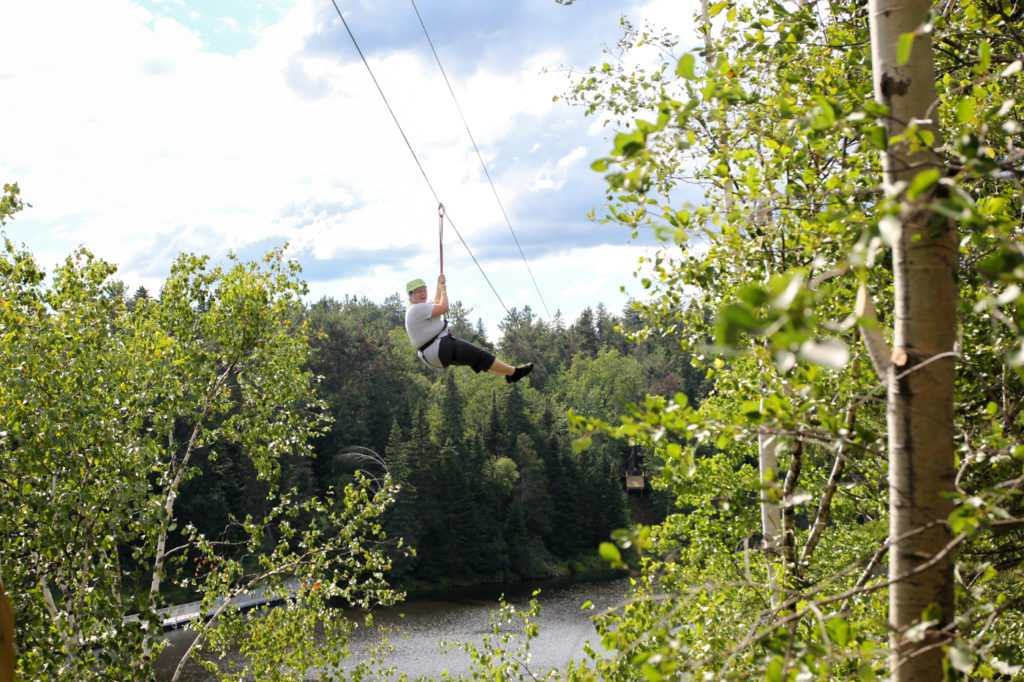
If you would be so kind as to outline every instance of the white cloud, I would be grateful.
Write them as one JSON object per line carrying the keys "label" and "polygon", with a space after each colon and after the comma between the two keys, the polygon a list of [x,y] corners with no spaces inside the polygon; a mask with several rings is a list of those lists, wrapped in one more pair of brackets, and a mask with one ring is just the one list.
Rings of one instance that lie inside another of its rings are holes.
{"label": "white cloud", "polygon": [[[284,238],[312,272],[322,262],[365,249],[408,255],[406,262],[375,263],[359,274],[339,271],[336,281],[313,283],[313,295],[359,295],[378,300],[398,290],[411,270],[426,275],[436,269],[437,204],[367,72],[332,13],[316,0],[299,0],[283,19],[260,30],[255,45],[230,57],[204,50],[204,38],[169,17],[159,18],[129,0],[93,0],[88,3],[63,3],[59,22],[46,2],[4,3],[0,23],[13,27],[0,42],[0,76],[5,94],[0,123],[7,132],[0,167],[2,182],[18,181],[32,208],[7,227],[12,238],[26,241],[47,267],[80,243],[119,265],[127,283],[153,288],[179,249],[217,254]],[[536,53],[499,75],[479,68],[453,86],[479,148],[496,179],[503,204],[513,214],[535,206],[538,189],[563,189],[573,173],[587,167],[592,139],[581,112],[552,102],[552,95],[564,91],[564,75],[542,69],[574,58],[556,46]],[[436,192],[449,209],[449,222],[472,246],[507,228],[432,56],[419,46],[367,55],[368,60]],[[548,304],[571,320],[587,304],[619,308],[617,285],[631,280],[632,247],[566,251],[555,244],[548,253],[528,253]],[[489,325],[505,315],[452,231],[447,233],[446,271]],[[485,263],[510,308],[528,305],[544,313],[520,261]],[[660,0],[647,5],[650,13],[668,12],[676,3]],[[326,35],[336,42],[326,52]],[[523,133],[536,125],[535,137]]]}
{"label": "white cloud", "polygon": [[580,146],[574,149],[569,153],[559,159],[553,164],[545,164],[536,172],[534,181],[530,189],[536,191],[548,189],[559,190],[565,185],[569,173],[583,165],[590,153],[585,147]]}
{"label": "white cloud", "polygon": [[694,34],[694,15],[697,11],[697,3],[687,3],[676,0],[652,0],[641,7],[639,14],[643,19],[657,26],[668,28],[677,34],[686,38],[691,38]]}
{"label": "white cloud", "polygon": [[560,173],[564,173],[573,168],[577,167],[588,158],[590,153],[586,147],[582,146],[578,146],[568,154],[559,159],[556,165],[556,171]]}

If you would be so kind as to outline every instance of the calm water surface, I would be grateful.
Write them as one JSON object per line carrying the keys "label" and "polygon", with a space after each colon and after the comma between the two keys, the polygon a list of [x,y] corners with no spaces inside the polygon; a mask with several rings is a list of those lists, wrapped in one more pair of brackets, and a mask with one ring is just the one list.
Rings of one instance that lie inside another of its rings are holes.
{"label": "calm water surface", "polygon": [[[441,641],[480,642],[489,631],[489,619],[503,593],[508,602],[520,608],[526,608],[533,590],[541,588],[540,636],[531,643],[531,670],[538,671],[563,667],[572,659],[581,660],[584,641],[596,643],[597,637],[589,617],[621,602],[629,584],[625,579],[595,583],[548,581],[448,593],[430,598],[411,600],[389,609],[375,611],[376,625],[396,629],[387,639],[395,650],[388,656],[388,664],[414,679],[421,676],[437,679],[445,670],[454,675],[470,673],[470,657],[460,650],[445,650],[439,645]],[[163,653],[158,663],[158,680],[167,681],[192,638],[186,630],[168,633],[171,644]],[[353,634],[350,645],[354,661],[360,660],[369,648],[380,643],[380,632],[362,627],[360,619],[360,626]],[[187,682],[205,682],[215,679],[195,664],[189,664],[183,679]],[[597,608],[583,612],[580,607],[588,600]]]}

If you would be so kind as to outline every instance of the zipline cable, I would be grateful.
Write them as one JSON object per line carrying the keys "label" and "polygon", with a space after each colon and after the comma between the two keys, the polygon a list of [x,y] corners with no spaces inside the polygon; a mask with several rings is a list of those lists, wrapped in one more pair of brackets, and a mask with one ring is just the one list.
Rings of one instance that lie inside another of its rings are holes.
{"label": "zipline cable", "polygon": [[[444,80],[470,140],[508,228],[518,249],[549,320],[553,318],[519,241],[491,176],[460,105],[423,19],[414,0],[410,0],[438,66]],[[567,365],[572,365],[572,360],[563,342],[559,342],[559,346],[565,358]],[[527,341],[535,357],[539,357],[531,344]]]}
{"label": "zipline cable", "polygon": [[456,97],[452,86],[447,76],[422,17],[414,0],[410,0],[425,36],[437,63],[456,108],[471,142],[509,230],[514,240],[540,299],[548,318],[552,317],[536,279],[531,269],[502,202],[473,135]]}
{"label": "zipline cable", "polygon": [[[415,162],[435,199],[441,205],[440,199],[393,110],[386,97],[356,39],[335,0],[331,0],[334,7],[378,91],[386,106]],[[473,261],[503,308],[508,316],[511,313],[463,237],[448,214],[448,222],[469,254]]]}
{"label": "zipline cable", "polygon": [[[371,68],[356,39],[335,0],[331,1],[339,17],[370,76],[392,118],[413,158],[431,193],[438,202],[439,208],[439,223],[441,258],[441,272],[443,275],[443,218],[447,214],[449,224],[455,232],[464,247],[504,310],[508,318],[512,319],[512,314],[481,265],[444,208],[427,174],[414,150],[399,121],[388,101],[379,83],[373,73]],[[528,337],[524,338],[526,345],[536,360],[540,363],[540,357],[536,350],[533,346]],[[485,167],[484,170],[490,181],[490,177]],[[477,150],[478,157],[482,158],[478,149]],[[541,300],[543,304],[543,298],[541,295]],[[447,75],[444,80],[447,82]],[[495,187],[492,182],[492,189]],[[451,87],[449,84],[449,89],[451,92]],[[504,214],[504,209],[502,206],[502,211]],[[515,238],[514,231],[512,236]],[[530,276],[533,277],[532,271]],[[476,144],[474,140],[474,148]],[[511,223],[509,227],[511,231]],[[518,238],[516,242],[518,246]],[[520,246],[520,254],[522,250]],[[417,16],[419,16],[418,9]],[[465,125],[464,117],[463,121]],[[471,140],[472,136],[470,132]],[[529,267],[527,263],[528,271]],[[534,282],[536,286],[536,280]]]}
{"label": "zipline cable", "polygon": [[437,194],[405,133],[384,93],[355,38],[335,0],[331,0],[334,7],[357,51],[367,69],[372,80],[382,98],[386,107],[394,121],[414,160],[435,199],[437,199]]}

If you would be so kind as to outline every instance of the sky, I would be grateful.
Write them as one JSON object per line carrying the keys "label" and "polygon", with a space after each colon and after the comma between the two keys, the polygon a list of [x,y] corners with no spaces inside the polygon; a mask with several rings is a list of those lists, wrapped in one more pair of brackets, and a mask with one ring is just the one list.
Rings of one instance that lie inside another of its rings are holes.
{"label": "sky", "polygon": [[9,2],[0,7],[0,183],[19,183],[23,200],[32,205],[6,225],[7,237],[26,246],[48,270],[81,245],[119,267],[118,280],[156,292],[178,253],[206,254],[221,264],[229,251],[248,261],[286,243],[310,288],[309,298],[354,296],[380,302],[417,276],[433,284],[439,271],[438,200],[445,205],[444,266],[450,297],[466,306],[496,341],[505,310],[529,308],[545,321],[559,312],[571,323],[584,308],[602,303],[613,313],[643,293],[633,270],[655,240],[647,234],[632,242],[627,229],[588,218],[604,216],[605,182],[589,165],[609,152],[614,131],[558,98],[572,85],[568,72],[607,60],[601,50],[621,37],[620,17],[670,27],[689,38],[696,3],[679,0],[578,0],[569,6],[538,0],[335,0],[372,71],[372,79],[331,0],[59,0],[55,3]]}

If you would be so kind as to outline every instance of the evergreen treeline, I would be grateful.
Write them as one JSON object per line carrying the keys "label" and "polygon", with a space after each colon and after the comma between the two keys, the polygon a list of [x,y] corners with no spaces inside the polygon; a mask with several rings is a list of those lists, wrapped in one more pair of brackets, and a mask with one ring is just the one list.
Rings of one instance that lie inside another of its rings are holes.
{"label": "evergreen treeline", "polygon": [[[586,309],[568,326],[560,315],[545,324],[528,309],[512,310],[499,326],[504,336],[496,343],[487,338],[482,321],[469,323],[469,311],[457,302],[448,318],[454,334],[490,349],[507,362],[536,364],[529,381],[510,386],[499,378],[456,367],[437,373],[418,361],[404,331],[404,303],[397,295],[378,303],[359,298],[324,299],[304,308],[305,320],[315,333],[312,371],[334,423],[315,443],[316,459],[296,459],[282,471],[288,483],[307,495],[321,495],[350,481],[356,468],[380,476],[382,468],[358,454],[371,449],[401,488],[384,524],[389,538],[414,548],[413,554],[394,551],[391,579],[403,585],[422,587],[563,574],[594,561],[597,545],[638,517],[659,518],[668,504],[649,489],[629,499],[622,487],[631,449],[620,441],[598,439],[584,452],[574,451],[566,420],[567,410],[614,419],[626,400],[640,400],[648,393],[672,395],[682,391],[695,403],[707,392],[707,382],[672,338],[629,339],[641,324],[628,308],[620,317],[610,314],[603,305]],[[263,503],[255,475],[243,458],[224,453],[187,485],[178,504],[185,520],[213,533]]]}

